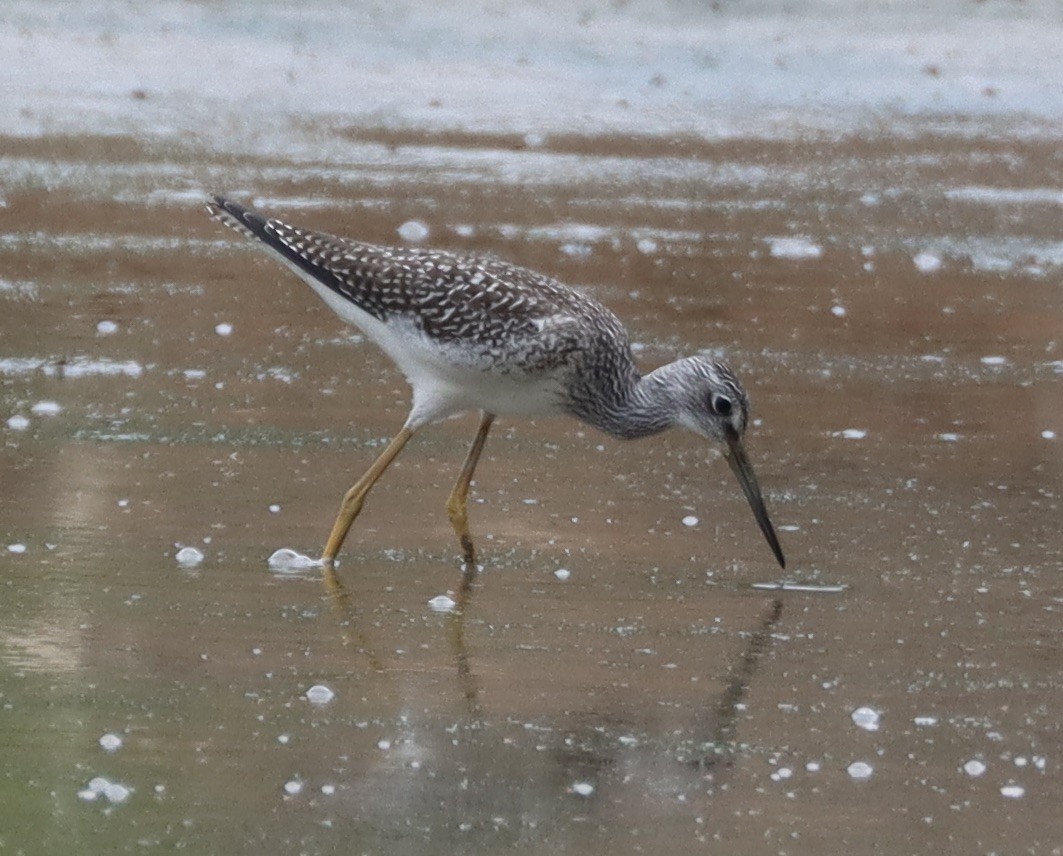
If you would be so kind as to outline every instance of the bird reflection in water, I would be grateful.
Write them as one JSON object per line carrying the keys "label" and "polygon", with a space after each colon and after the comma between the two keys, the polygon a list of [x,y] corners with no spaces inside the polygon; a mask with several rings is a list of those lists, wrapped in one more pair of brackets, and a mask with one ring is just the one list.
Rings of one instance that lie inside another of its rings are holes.
{"label": "bird reflection in water", "polygon": [[[460,697],[471,706],[468,712],[473,715],[479,713],[478,690],[478,681],[472,670],[470,658],[465,639],[466,615],[471,607],[478,574],[477,566],[464,562],[459,588],[456,594],[455,605],[445,616],[445,630],[448,646],[456,667]],[[327,565],[323,566],[325,586],[343,632],[342,644],[353,649],[365,658],[372,671],[381,674],[388,673],[384,663],[374,650],[370,640],[364,631],[359,628],[359,620],[352,601],[352,596],[334,567]]]}

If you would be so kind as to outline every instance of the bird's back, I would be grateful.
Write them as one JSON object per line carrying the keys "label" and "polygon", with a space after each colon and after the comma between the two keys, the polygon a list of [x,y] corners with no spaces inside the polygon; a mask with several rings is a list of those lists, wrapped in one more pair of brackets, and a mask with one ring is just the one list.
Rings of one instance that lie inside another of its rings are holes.
{"label": "bird's back", "polygon": [[423,360],[516,380],[554,376],[566,391],[603,371],[626,376],[634,372],[627,332],[615,315],[593,299],[542,274],[486,256],[471,256],[436,250],[378,246],[295,227],[276,219],[268,219],[218,196],[207,208],[217,220],[262,242],[306,280],[341,317],[362,329],[411,376],[410,355],[421,351]]}

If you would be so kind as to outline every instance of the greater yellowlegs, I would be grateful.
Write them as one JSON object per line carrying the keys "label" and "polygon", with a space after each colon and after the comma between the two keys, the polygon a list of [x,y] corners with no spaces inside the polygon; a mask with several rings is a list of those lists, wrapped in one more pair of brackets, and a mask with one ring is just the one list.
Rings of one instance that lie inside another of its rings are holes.
{"label": "greater yellowlegs", "polygon": [[218,196],[206,205],[214,219],[256,240],[303,279],[345,321],[358,328],[393,360],[412,386],[412,407],[404,426],[366,472],[345,495],[321,559],[332,563],[369,492],[411,437],[423,425],[474,409],[481,412],[479,428],[446,505],[467,565],[476,561],[466,510],[470,482],[495,415],[568,414],[616,438],[643,438],[677,425],[719,443],[779,564],[785,567],[784,557],[742,442],[749,417],[749,399],[735,374],[726,365],[703,356],[686,357],[642,375],[634,364],[628,334],[615,315],[593,299],[542,274],[497,260],[434,250],[377,246],[291,226]]}

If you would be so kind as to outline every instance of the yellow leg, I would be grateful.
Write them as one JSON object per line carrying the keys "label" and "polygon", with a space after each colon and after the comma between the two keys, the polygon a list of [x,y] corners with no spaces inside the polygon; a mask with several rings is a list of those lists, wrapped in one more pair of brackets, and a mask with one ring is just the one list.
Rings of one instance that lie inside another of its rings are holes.
{"label": "yellow leg", "polygon": [[399,453],[413,434],[414,430],[404,426],[365,474],[345,494],[322,557],[322,563],[331,564],[338,552],[351,526],[361,510],[366,496],[377,481]]}
{"label": "yellow leg", "polygon": [[485,412],[482,416],[479,428],[458,478],[448,499],[446,507],[453,527],[460,541],[463,552],[463,560],[468,567],[475,564],[475,554],[467,519],[467,500],[470,483],[476,466],[483,449],[486,438],[495,416]]}

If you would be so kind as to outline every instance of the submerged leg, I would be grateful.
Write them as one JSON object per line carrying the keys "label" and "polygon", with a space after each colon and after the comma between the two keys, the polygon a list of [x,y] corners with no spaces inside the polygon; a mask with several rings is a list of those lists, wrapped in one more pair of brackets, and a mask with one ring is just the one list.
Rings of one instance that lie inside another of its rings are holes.
{"label": "submerged leg", "polygon": [[322,557],[322,562],[331,564],[338,552],[353,522],[361,510],[366,495],[399,453],[413,434],[415,430],[404,426],[363,476],[345,494]]}
{"label": "submerged leg", "polygon": [[467,499],[471,480],[490,428],[495,418],[494,414],[484,412],[482,416],[479,428],[458,478],[448,499],[446,507],[453,527],[460,540],[463,552],[463,560],[468,567],[475,563],[475,554],[467,519]]}

